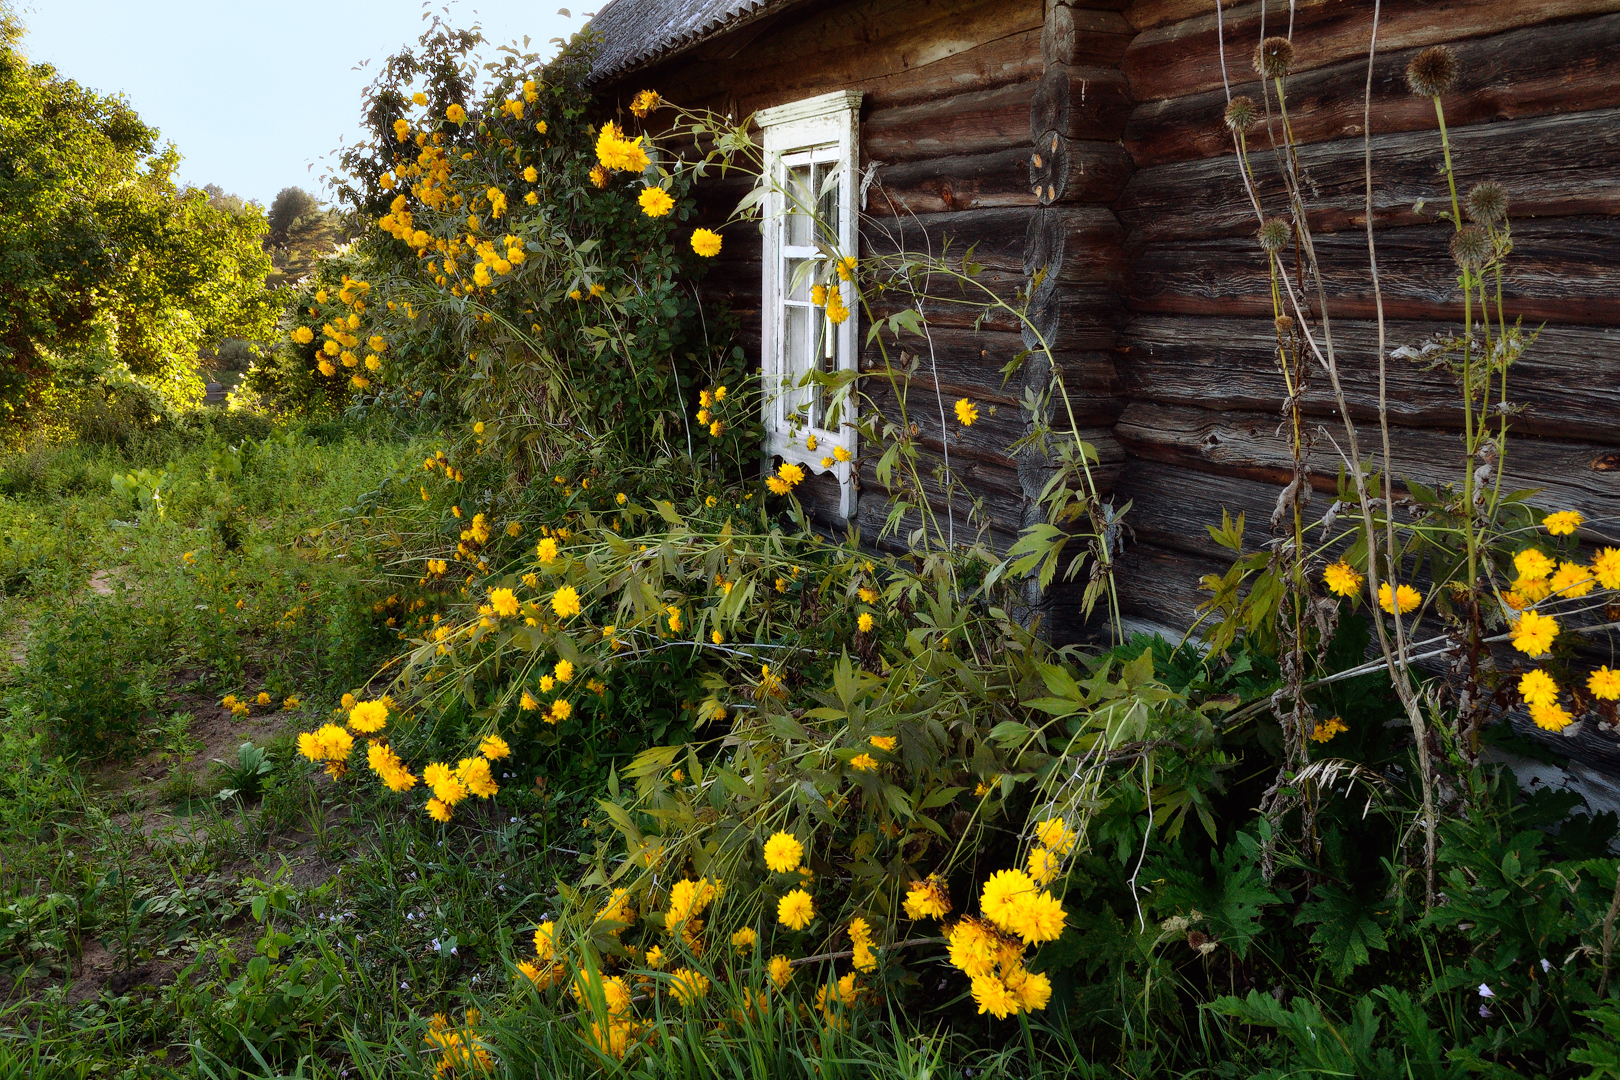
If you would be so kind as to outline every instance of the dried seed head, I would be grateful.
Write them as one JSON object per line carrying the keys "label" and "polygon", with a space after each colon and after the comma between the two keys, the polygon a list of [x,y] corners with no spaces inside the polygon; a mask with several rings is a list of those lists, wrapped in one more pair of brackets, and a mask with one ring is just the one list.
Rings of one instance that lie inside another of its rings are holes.
{"label": "dried seed head", "polygon": [[1232,131],[1240,134],[1248,131],[1258,119],[1258,112],[1256,104],[1253,99],[1245,95],[1239,95],[1230,101],[1225,112],[1225,123]]}
{"label": "dried seed head", "polygon": [[1468,269],[1477,269],[1482,266],[1491,253],[1491,245],[1489,237],[1484,228],[1478,225],[1466,225],[1457,232],[1451,243],[1451,253],[1454,260],[1459,266]]}
{"label": "dried seed head", "polygon": [[1407,70],[1407,82],[1413,94],[1423,97],[1438,97],[1451,89],[1457,77],[1459,65],[1455,55],[1449,47],[1444,45],[1435,45],[1423,50],[1410,63]]}
{"label": "dried seed head", "polygon": [[1257,47],[1253,62],[1254,70],[1267,79],[1278,79],[1284,77],[1289,73],[1293,58],[1293,46],[1286,37],[1275,36],[1264,39]]}
{"label": "dried seed head", "polygon": [[1281,218],[1272,218],[1266,220],[1258,231],[1258,239],[1263,249],[1272,255],[1279,252],[1290,242],[1292,235],[1291,226]]}
{"label": "dried seed head", "polygon": [[1274,321],[1275,327],[1279,336],[1288,336],[1292,332],[1294,325],[1294,320],[1286,314],[1277,316]]}
{"label": "dried seed head", "polygon": [[1492,181],[1478,183],[1468,194],[1465,201],[1465,211],[1470,220],[1483,224],[1493,223],[1506,217],[1508,201],[1508,195],[1505,187],[1501,183]]}

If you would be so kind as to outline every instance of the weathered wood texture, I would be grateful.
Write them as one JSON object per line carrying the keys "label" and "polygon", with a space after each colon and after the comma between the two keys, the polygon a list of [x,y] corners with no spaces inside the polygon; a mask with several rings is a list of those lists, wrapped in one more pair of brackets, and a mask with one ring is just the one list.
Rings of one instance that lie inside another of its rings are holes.
{"label": "weathered wood texture", "polygon": [[742,117],[760,109],[839,89],[863,89],[875,110],[903,106],[1039,78],[1043,67],[1039,46],[1044,24],[1041,0],[850,0],[801,8],[718,37],[702,47],[635,74],[604,90],[625,105],[640,86],[655,86],[668,99],[690,107],[708,107]]}
{"label": "weathered wood texture", "polygon": [[[1620,326],[1620,218],[1571,217],[1523,221],[1514,226],[1514,253],[1503,281],[1506,310],[1530,323],[1545,321]],[[1130,302],[1137,312],[1271,316],[1270,281],[1255,241],[1250,236],[1203,240],[1164,239],[1144,243],[1134,262]],[[1462,308],[1448,252],[1449,230],[1430,225],[1386,230],[1377,239],[1385,315],[1397,318],[1450,318]],[[1363,233],[1351,231],[1316,237],[1316,248],[1332,313],[1341,318],[1370,318],[1376,310]]]}
{"label": "weathered wood texture", "polygon": [[[1195,469],[1281,484],[1293,473],[1290,453],[1280,415],[1225,412],[1133,401],[1113,429],[1121,444],[1138,457]],[[1588,518],[1620,521],[1620,447],[1615,443],[1589,443],[1525,437],[1511,443],[1501,486],[1504,492],[1538,487],[1543,492],[1539,501],[1550,507],[1580,509]],[[1460,482],[1461,442],[1458,434],[1424,429],[1391,429],[1392,473],[1432,486],[1444,482]],[[1311,430],[1319,434],[1307,457],[1313,484],[1321,491],[1335,491],[1340,462],[1329,436],[1346,446],[1343,428],[1329,420],[1316,420]],[[1372,455],[1377,444],[1365,431],[1360,444],[1364,458]]]}
{"label": "weathered wood texture", "polygon": [[[1222,85],[1220,41],[1213,4],[1197,0],[1171,0],[1164,4],[1137,4],[1126,14],[1138,27],[1152,27],[1136,36],[1121,63],[1136,99],[1142,102],[1215,90]],[[1264,22],[1266,35],[1286,34],[1291,20],[1296,51],[1293,70],[1296,74],[1365,55],[1371,36],[1373,6],[1349,0],[1297,0],[1292,6],[1274,0],[1225,9],[1222,19],[1229,77],[1248,79],[1250,61]],[[1396,51],[1502,33],[1514,29],[1620,11],[1620,0],[1502,0],[1491,4],[1472,0],[1395,0],[1382,6],[1378,35],[1380,50]]]}
{"label": "weathered wood texture", "polygon": [[[1134,320],[1121,336],[1120,375],[1126,394],[1135,399],[1216,409],[1264,412],[1276,409],[1284,397],[1275,356],[1276,338],[1267,320],[1147,317]],[[1512,432],[1620,445],[1620,329],[1549,325],[1509,374],[1510,399],[1524,409],[1512,419]],[[1388,407],[1392,424],[1458,430],[1464,426],[1459,390],[1451,376],[1400,358],[1386,361]],[[1378,412],[1377,324],[1343,319],[1333,324],[1338,370],[1352,417],[1375,424]],[[1420,344],[1433,334],[1458,334],[1461,325],[1395,321],[1386,324],[1388,347]],[[1313,371],[1303,399],[1303,408],[1313,416],[1335,416],[1337,407],[1326,376]]]}
{"label": "weathered wood texture", "polygon": [[[930,329],[927,336],[882,334],[881,338],[894,379],[911,387],[910,394],[933,398],[936,382],[948,414],[956,398],[965,397],[1016,409],[1022,395],[1023,377],[1017,359],[1027,352],[1020,333],[942,329]],[[1112,352],[1094,351],[1054,353],[1076,406],[1078,422],[1090,426],[1110,426],[1124,405],[1119,396],[1121,385]],[[862,354],[862,371],[878,377],[866,381],[874,385],[885,382],[884,352],[875,340]],[[1010,365],[1015,366],[1010,375],[1003,371]]]}
{"label": "weathered wood texture", "polygon": [[[1612,77],[1612,61],[1620,52],[1620,14],[1525,29],[1453,44],[1460,65],[1456,86],[1444,99],[1448,127],[1455,129],[1478,123],[1610,108],[1620,105],[1620,81]],[[1231,154],[1234,140],[1222,120],[1227,94],[1218,90],[1147,102],[1134,107],[1123,140],[1138,166]],[[1291,77],[1287,85],[1289,125],[1297,144],[1361,136],[1367,69],[1364,55]],[[1374,135],[1438,129],[1432,100],[1411,95],[1404,70],[1419,48],[1380,53],[1375,61],[1372,106]],[[1282,142],[1281,124],[1274,108],[1269,127],[1266,121],[1249,132],[1250,146],[1270,149],[1272,133]],[[1244,59],[1234,74],[1233,94],[1244,94],[1260,102],[1262,93]]]}
{"label": "weathered wood texture", "polygon": [[[1509,190],[1511,219],[1607,215],[1620,214],[1620,109],[1605,110],[1474,125],[1453,130],[1450,138],[1460,194],[1482,180],[1500,180]],[[1144,239],[1184,239],[1253,234],[1258,226],[1235,157],[1227,156],[1141,169],[1134,174],[1117,204],[1120,221]],[[1435,214],[1450,207],[1440,140],[1432,131],[1374,137],[1374,222],[1380,229],[1436,222]],[[1316,234],[1365,228],[1365,153],[1360,139],[1351,139],[1305,147],[1299,161],[1311,184],[1309,223]],[[1263,207],[1279,214],[1286,205],[1286,194],[1273,156],[1268,152],[1251,154]],[[1440,222],[1447,235],[1451,224]]]}
{"label": "weathered wood texture", "polygon": [[875,217],[1044,205],[1054,203],[1111,203],[1122,191],[1132,171],[1129,158],[1117,143],[1069,140],[1052,133],[1059,150],[1021,145],[989,153],[956,155],[881,166],[869,194],[867,212]]}

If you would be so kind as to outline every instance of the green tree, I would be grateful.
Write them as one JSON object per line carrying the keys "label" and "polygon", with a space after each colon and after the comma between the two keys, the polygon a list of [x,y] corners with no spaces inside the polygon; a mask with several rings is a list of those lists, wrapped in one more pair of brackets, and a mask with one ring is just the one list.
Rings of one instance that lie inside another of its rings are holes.
{"label": "green tree", "polygon": [[114,362],[176,404],[197,400],[203,388],[195,367],[198,349],[229,337],[264,337],[273,327],[274,311],[263,283],[270,264],[260,245],[266,226],[263,210],[250,204],[234,211],[201,189],[179,190],[172,177],[180,157],[172,146],[157,149],[158,131],[146,125],[124,100],[90,91],[45,65],[30,64],[20,49],[23,27],[8,7],[0,5],[0,423],[19,424],[66,385],[107,374],[105,354],[94,362],[82,358],[92,337],[112,343]]}
{"label": "green tree", "polygon": [[274,199],[268,212],[268,223],[273,241],[279,243],[285,243],[286,238],[293,225],[298,219],[316,211],[319,204],[315,197],[298,186],[290,186],[282,189]]}

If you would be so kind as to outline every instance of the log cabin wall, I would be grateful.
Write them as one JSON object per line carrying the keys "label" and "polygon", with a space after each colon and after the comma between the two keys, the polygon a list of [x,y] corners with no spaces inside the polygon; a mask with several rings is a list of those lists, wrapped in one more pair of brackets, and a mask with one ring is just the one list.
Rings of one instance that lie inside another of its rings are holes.
{"label": "log cabin wall", "polygon": [[[654,88],[671,101],[737,116],[835,90],[863,90],[860,168],[876,167],[865,200],[864,252],[966,250],[971,244],[997,294],[1012,298],[1038,265],[1049,270],[1033,308],[1061,366],[1083,436],[1097,446],[1106,485],[1125,459],[1110,431],[1122,408],[1113,350],[1125,317],[1122,230],[1109,208],[1129,173],[1120,139],[1131,106],[1119,63],[1133,32],[1112,0],[1074,8],[1031,0],[859,0],[798,6],[748,23],[603,87],[610,104],[623,108],[639,89]],[[1026,386],[1039,388],[1052,373],[1034,364],[1005,381],[1001,369],[1029,346],[1016,319],[976,317],[942,305],[930,311],[931,346],[915,337],[886,342],[891,360],[918,360],[907,409],[928,469],[946,453],[968,496],[947,501],[936,486],[928,493],[941,521],[954,518],[958,538],[972,538],[971,500],[980,499],[989,542],[1002,553],[1039,511],[1034,502],[1048,474],[1039,455],[1009,452],[1033,420],[1020,409]],[[761,238],[752,227],[732,227],[703,287],[706,298],[725,301],[741,319],[743,348],[759,355]],[[883,529],[890,502],[873,472],[874,455],[863,455],[856,517],[864,540],[873,542]],[[823,525],[841,530],[836,482],[812,475],[800,489],[801,499]],[[723,220],[747,188],[735,182],[715,182],[700,188],[700,225]],[[1075,632],[1062,588],[1049,597],[1029,596],[1062,638]],[[951,405],[962,396],[980,402],[982,418],[968,429],[956,424]],[[865,385],[887,416],[898,411],[895,396],[880,378]],[[863,370],[881,371],[881,354],[875,345],[862,352]],[[934,394],[936,376],[944,402],[944,420]],[[918,521],[903,521],[899,543]]]}
{"label": "log cabin wall", "polygon": [[[1503,489],[1541,487],[1541,504],[1614,520],[1620,513],[1620,85],[1612,65],[1620,53],[1620,4],[1612,0],[1384,0],[1372,92],[1375,224],[1390,348],[1461,328],[1460,296],[1447,250],[1452,227],[1435,216],[1447,204],[1433,103],[1410,95],[1403,76],[1410,58],[1429,44],[1450,43],[1461,63],[1458,84],[1444,99],[1460,193],[1482,179],[1499,179],[1510,190],[1514,248],[1504,289],[1509,314],[1545,330],[1510,375],[1510,395],[1527,410],[1515,419]],[[1246,512],[1251,546],[1264,541],[1278,494],[1292,469],[1288,445],[1278,431],[1284,394],[1275,359],[1268,277],[1222,113],[1225,103],[1214,0],[1135,0],[1122,12],[1135,33],[1121,63],[1134,102],[1122,141],[1134,171],[1112,207],[1127,231],[1129,314],[1116,354],[1127,403],[1114,432],[1129,455],[1117,485],[1136,535],[1120,579],[1126,613],[1173,629],[1188,626],[1199,602],[1198,579],[1231,563],[1204,529],[1227,509]],[[1232,93],[1262,97],[1249,61],[1262,34],[1292,34],[1297,57],[1288,83],[1291,120],[1314,197],[1311,223],[1324,264],[1341,372],[1356,419],[1377,425],[1376,331],[1365,238],[1362,122],[1372,4],[1345,0],[1223,4],[1221,21]],[[1389,365],[1394,472],[1431,484],[1457,476],[1462,412],[1448,377],[1394,359]],[[1286,211],[1267,133],[1258,125],[1249,139],[1270,214]],[[1311,457],[1318,512],[1334,497],[1338,467],[1331,444],[1321,438]],[[1305,391],[1304,409],[1329,432],[1340,428],[1324,377]]]}
{"label": "log cabin wall", "polygon": [[[1362,115],[1372,5],[1362,0],[1224,3],[1218,25],[1213,0],[850,0],[778,9],[603,88],[622,105],[641,87],[737,116],[831,90],[862,89],[862,168],[879,163],[867,202],[866,250],[893,250],[896,228],[908,247],[975,244],[987,278],[1009,294],[1043,266],[1048,276],[1032,307],[1063,371],[1083,434],[1098,447],[1116,504],[1131,499],[1132,540],[1118,579],[1127,616],[1174,633],[1194,623],[1199,579],[1230,564],[1205,530],[1228,510],[1247,514],[1250,544],[1260,543],[1292,463],[1278,430],[1283,394],[1273,355],[1268,278],[1225,126],[1220,29],[1232,92],[1261,97],[1248,61],[1262,33],[1294,32],[1290,115],[1314,196],[1311,222],[1326,272],[1342,374],[1357,421],[1375,420],[1377,393],[1373,305],[1365,254]],[[1544,504],[1614,518],[1620,513],[1620,87],[1608,66],[1620,51],[1620,0],[1384,0],[1373,89],[1376,226],[1390,347],[1461,328],[1449,243],[1433,106],[1408,94],[1403,71],[1419,49],[1442,41],[1456,49],[1462,74],[1445,101],[1461,190],[1490,177],[1510,190],[1515,251],[1505,289],[1509,312],[1544,330],[1511,377],[1518,415],[1505,483],[1545,489]],[[1026,346],[1016,322],[967,320],[936,309],[926,386],[996,407],[966,431],[931,409],[912,411],[927,453],[949,449],[955,471],[984,502],[998,551],[1033,517],[1045,462],[1006,451],[1029,427],[1018,402],[1050,373],[1031,364],[1004,386],[1000,369]],[[1391,360],[1389,382],[1395,472],[1432,483],[1455,473],[1462,414],[1446,377]],[[760,251],[758,232],[734,227],[704,289],[742,316],[744,348],[759,351]],[[880,532],[888,499],[866,467],[857,518],[868,541]],[[1078,636],[1071,592],[1041,599],[1053,637]],[[1312,456],[1318,509],[1336,486],[1337,462],[1324,439]],[[1320,378],[1302,396],[1308,416],[1331,431],[1338,419]],[[1267,148],[1253,154],[1272,213],[1283,209],[1275,165]],[[828,526],[837,487],[815,477],[800,490]],[[743,192],[716,183],[702,205],[706,219],[721,220]]]}

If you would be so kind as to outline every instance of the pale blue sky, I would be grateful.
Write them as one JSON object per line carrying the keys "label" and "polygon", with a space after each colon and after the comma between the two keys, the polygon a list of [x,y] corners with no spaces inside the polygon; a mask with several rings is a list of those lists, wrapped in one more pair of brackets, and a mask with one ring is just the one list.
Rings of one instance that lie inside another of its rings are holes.
{"label": "pale blue sky", "polygon": [[[63,75],[104,93],[125,93],[137,111],[185,156],[178,179],[198,187],[210,182],[267,206],[282,187],[301,186],[324,200],[329,194],[318,186],[324,162],[343,140],[353,143],[359,132],[360,93],[384,58],[418,39],[425,25],[419,0],[276,0],[269,2],[178,0],[16,0],[27,33],[22,46],[32,61],[54,64]],[[554,0],[439,0],[430,10],[448,10],[455,27],[479,22],[490,41],[487,58],[501,45],[531,38],[528,50],[549,58],[556,51],[550,39],[572,35],[605,0],[595,0],[564,18]]]}

